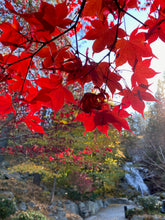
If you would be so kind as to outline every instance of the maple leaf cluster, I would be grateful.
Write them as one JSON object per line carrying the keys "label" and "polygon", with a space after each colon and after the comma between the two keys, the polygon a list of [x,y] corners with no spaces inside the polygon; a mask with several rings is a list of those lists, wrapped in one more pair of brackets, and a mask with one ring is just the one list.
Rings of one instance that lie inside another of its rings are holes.
{"label": "maple leaf cluster", "polygon": [[[1,8],[3,15],[12,14],[12,22],[8,21],[1,22],[0,27],[1,32],[0,39],[2,49],[0,56],[0,81],[1,85],[0,104],[0,113],[1,119],[5,114],[14,113],[16,124],[24,122],[31,131],[46,134],[40,124],[43,120],[40,114],[41,109],[51,109],[55,117],[65,104],[71,104],[80,111],[73,121],[79,121],[84,123],[85,132],[92,131],[96,128],[107,135],[108,128],[112,124],[120,133],[123,128],[130,131],[126,118],[130,115],[127,110],[130,106],[144,117],[145,101],[157,101],[154,97],[149,89],[149,79],[153,78],[158,73],[150,67],[152,59],[155,57],[151,48],[151,43],[155,42],[158,38],[165,43],[165,4],[163,0],[146,1],[146,5],[149,9],[148,19],[144,23],[129,13],[130,9],[142,10],[141,1],[137,0],[76,0],[72,1],[66,0],[54,5],[41,1],[38,9],[30,11],[25,8],[19,11],[16,4],[9,0],[5,0],[5,10]],[[88,48],[86,54],[81,53],[80,40],[84,39],[92,44],[92,49],[93,55],[100,53],[101,59],[97,62],[88,55]],[[124,81],[120,67],[125,64],[129,65],[132,71],[131,76],[131,86],[129,87]],[[126,25],[125,18],[126,14],[131,19],[139,22],[139,26],[134,29],[129,35],[126,30]],[[69,89],[71,84],[76,87],[77,83],[80,85],[84,92],[83,96],[79,98],[74,96],[74,92]],[[121,102],[117,106],[113,100],[115,93],[122,97]],[[84,88],[87,83],[92,83],[94,90],[87,93]],[[107,54],[101,55],[104,50]],[[125,24],[123,27],[123,20]]]}

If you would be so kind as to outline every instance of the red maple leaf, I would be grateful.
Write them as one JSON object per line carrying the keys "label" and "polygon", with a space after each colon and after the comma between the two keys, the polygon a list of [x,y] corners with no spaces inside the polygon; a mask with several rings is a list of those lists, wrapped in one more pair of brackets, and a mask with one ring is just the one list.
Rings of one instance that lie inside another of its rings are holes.
{"label": "red maple leaf", "polygon": [[26,45],[27,40],[25,36],[19,32],[23,29],[17,21],[14,15],[13,18],[13,24],[12,24],[8,22],[4,22],[0,24],[0,28],[3,32],[0,37],[0,42],[5,46],[10,46],[11,50],[13,50],[17,49],[17,47],[23,48],[27,46]]}
{"label": "red maple leaf", "polygon": [[20,56],[17,56],[10,54],[3,57],[4,59],[5,65],[7,66],[6,70],[11,74],[9,75],[15,76],[13,75],[18,75],[22,77],[24,79],[26,78],[29,68],[35,68],[34,63],[32,61],[32,53],[22,52]]}
{"label": "red maple leaf", "polygon": [[116,44],[115,46],[117,50],[116,65],[117,66],[118,66],[122,65],[128,61],[128,63],[132,66],[134,66],[135,62],[138,61],[142,61],[142,58],[145,57],[153,57],[154,55],[152,52],[151,47],[147,44],[145,42],[145,33],[136,33],[138,32],[138,28],[131,33],[130,38],[129,40],[123,39],[119,39]]}
{"label": "red maple leaf", "polygon": [[102,20],[104,16],[103,15],[101,12],[102,10],[102,0],[87,0],[86,5],[85,3],[85,7],[83,11],[83,16],[97,16]]}
{"label": "red maple leaf", "polygon": [[158,102],[158,100],[154,98],[154,96],[150,93],[146,92],[147,89],[140,86],[137,86],[132,89],[132,90],[128,88],[122,90],[124,91],[118,93],[123,96],[124,96],[122,100],[122,108],[124,109],[130,107],[130,106],[135,110],[140,113],[144,118],[144,110],[145,106],[144,101],[154,101]]}
{"label": "red maple leaf", "polygon": [[92,81],[92,76],[97,74],[95,68],[96,70],[96,66],[97,66],[95,62],[92,62],[88,64],[88,58],[83,66],[81,59],[79,57],[73,56],[72,57],[72,58],[67,61],[59,68],[62,71],[66,71],[64,72],[68,73],[67,80],[67,85],[71,84],[77,81],[82,86],[84,86],[85,83]]}
{"label": "red maple leaf", "polygon": [[60,67],[60,70],[69,73],[67,77],[67,85],[68,85],[75,82],[76,81],[80,83],[80,85],[84,86],[84,84],[90,82],[91,80],[96,87],[100,87],[104,84],[102,83],[106,83],[110,90],[113,95],[116,90],[121,90],[122,88],[120,83],[118,82],[121,80],[121,76],[120,76],[114,72],[111,72],[109,69],[109,63],[105,62],[103,62],[98,64],[94,62],[89,60],[87,55],[85,64],[83,65],[81,59],[75,56],[75,58],[70,60]]}
{"label": "red maple leaf", "polygon": [[93,82],[96,86],[101,87],[103,83],[107,83],[106,84],[110,90],[113,96],[116,90],[122,90],[122,87],[120,83],[118,82],[120,81],[122,77],[116,73],[109,70],[109,63],[105,62],[101,62],[97,67],[96,72],[96,74],[91,73],[91,75]]}
{"label": "red maple leaf", "polygon": [[[90,22],[93,27],[93,29],[90,29],[83,38],[83,39],[94,40],[93,47],[92,45],[93,51],[93,53],[98,53],[105,49],[106,48],[112,50],[116,41],[116,38],[122,38],[126,36],[126,34],[124,30],[120,28],[117,27],[117,25],[110,27],[109,26],[107,21],[106,20],[103,22],[99,20],[94,20]],[[117,32],[117,37],[116,35]]]}
{"label": "red maple leaf", "polygon": [[95,130],[96,128],[101,132],[105,133],[107,136],[108,138],[108,134],[107,133],[109,128],[109,124],[111,124],[120,132],[122,128],[126,129],[130,131],[131,131],[127,122],[125,118],[123,117],[128,117],[129,114],[127,112],[127,115],[125,110],[121,110],[121,112],[116,108],[115,108],[111,111],[110,109],[108,110],[92,111],[94,112],[88,113],[83,112],[78,114],[74,121],[76,121],[76,120],[84,123],[85,131],[84,135],[86,132]]}
{"label": "red maple leaf", "polygon": [[87,113],[91,112],[95,109],[100,110],[102,109],[105,103],[105,99],[108,99],[108,94],[103,91],[98,94],[90,93],[85,93],[83,97],[80,102],[80,106],[83,111]]}
{"label": "red maple leaf", "polygon": [[134,70],[134,72],[131,78],[132,86],[135,87],[137,85],[143,84],[144,85],[148,85],[148,83],[147,79],[154,77],[158,73],[153,70],[154,69],[149,68],[149,67],[151,63],[151,59],[147,59],[143,61],[141,61],[136,63],[135,68],[133,68]]}
{"label": "red maple leaf", "polygon": [[59,3],[54,6],[46,2],[41,1],[40,7],[38,12],[30,13],[25,13],[23,14],[16,12],[12,5],[6,0],[5,0],[6,4],[6,8],[11,12],[18,15],[26,20],[30,25],[33,30],[33,32],[41,32],[46,31],[50,33],[54,32],[56,27],[65,28],[71,23],[71,20],[67,18],[68,12],[66,1],[62,2],[64,3]]}
{"label": "red maple leaf", "polygon": [[2,96],[1,94],[0,99],[0,115],[2,116],[6,114],[8,114],[12,112],[13,113],[16,115],[16,113],[14,107],[12,105],[12,99],[10,95],[6,93],[5,96]]}
{"label": "red maple leaf", "polygon": [[[98,19],[104,20],[110,13],[116,18],[118,17],[119,13],[119,9],[118,7],[125,10],[126,11],[130,8],[138,8],[137,4],[138,0],[126,0],[128,1],[122,0],[118,0],[117,3],[113,0],[87,0],[87,2],[84,9],[83,14],[85,16],[97,16],[100,18]],[[120,17],[122,16],[120,12]]]}
{"label": "red maple leaf", "polygon": [[145,30],[147,27],[148,31],[145,35],[146,39],[150,44],[155,41],[159,38],[164,42],[165,42],[165,17],[160,15],[158,19],[152,16],[148,17],[151,19],[148,19],[145,23],[146,27]]}
{"label": "red maple leaf", "polygon": [[32,133],[36,132],[45,134],[47,136],[43,129],[41,125],[38,125],[42,122],[44,121],[37,116],[33,115],[28,114],[30,115],[28,115],[24,118],[20,119],[17,123],[17,125],[23,122],[27,125],[27,126],[32,132]]}
{"label": "red maple leaf", "polygon": [[[37,109],[36,107],[38,107],[38,111],[41,107],[41,106],[45,106],[53,109],[55,114],[61,109],[64,104],[65,103],[69,104],[72,103],[76,104],[73,95],[67,88],[62,85],[62,77],[60,77],[54,74],[50,74],[50,78],[45,78],[45,77],[37,79],[36,81],[37,85],[41,88],[34,98],[30,101],[27,102],[33,106],[34,104],[35,106],[35,110]],[[25,102],[27,101],[26,99]]]}
{"label": "red maple leaf", "polygon": [[59,49],[54,42],[52,42],[47,45],[47,46],[42,48],[37,54],[40,58],[44,58],[44,60],[42,64],[43,65],[43,69],[54,70],[61,67],[65,60],[70,59],[74,56],[73,55],[68,49],[68,46],[64,47],[63,47]]}
{"label": "red maple leaf", "polygon": [[165,8],[165,1],[163,0],[154,0],[152,3],[151,7],[150,8],[150,14],[158,10],[161,10],[158,12],[163,12]]}

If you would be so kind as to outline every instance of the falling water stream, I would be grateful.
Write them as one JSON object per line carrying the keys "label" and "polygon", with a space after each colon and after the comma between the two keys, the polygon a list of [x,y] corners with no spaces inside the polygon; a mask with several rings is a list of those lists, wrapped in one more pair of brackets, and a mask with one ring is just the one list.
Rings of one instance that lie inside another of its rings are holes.
{"label": "falling water stream", "polygon": [[150,195],[149,190],[147,186],[144,182],[142,177],[139,172],[139,171],[135,166],[134,168],[133,163],[129,162],[127,162],[124,167],[124,169],[125,169],[127,173],[126,172],[125,177],[127,181],[127,183],[133,187],[139,192],[143,195],[148,195],[149,193]]}

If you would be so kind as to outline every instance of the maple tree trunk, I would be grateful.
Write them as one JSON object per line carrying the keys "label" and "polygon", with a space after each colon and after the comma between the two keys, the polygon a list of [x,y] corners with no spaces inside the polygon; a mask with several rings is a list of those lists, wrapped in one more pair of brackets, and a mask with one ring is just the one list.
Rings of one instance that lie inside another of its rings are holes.
{"label": "maple tree trunk", "polygon": [[56,175],[54,178],[52,190],[51,194],[50,203],[52,203],[54,199],[54,196],[56,184]]}

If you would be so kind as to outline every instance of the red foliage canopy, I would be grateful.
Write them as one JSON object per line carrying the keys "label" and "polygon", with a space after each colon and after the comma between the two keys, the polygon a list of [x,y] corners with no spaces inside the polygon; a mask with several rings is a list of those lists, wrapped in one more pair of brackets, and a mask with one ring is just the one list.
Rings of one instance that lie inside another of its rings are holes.
{"label": "red foliage canopy", "polygon": [[[84,123],[85,128],[85,132],[96,129],[107,134],[110,123],[120,132],[122,128],[130,130],[129,126],[125,118],[129,116],[126,110],[130,106],[144,116],[145,101],[157,101],[150,92],[150,88],[149,79],[155,76],[157,72],[150,68],[151,60],[155,57],[151,48],[151,44],[159,38],[165,43],[165,5],[164,0],[147,0],[143,6],[140,0],[65,0],[52,5],[42,0],[37,10],[36,8],[30,12],[29,8],[22,8],[14,1],[5,0],[5,9],[1,8],[1,12],[4,16],[8,15],[13,17],[12,21],[5,21],[0,24],[1,35],[0,38],[1,45],[0,64],[0,117],[13,112],[15,116],[15,120],[17,124],[24,122],[32,132],[45,133],[40,124],[43,122],[40,111],[47,108],[51,109],[55,116],[58,111],[66,104],[71,104],[81,111],[74,119]],[[87,42],[93,41],[92,49],[94,54],[100,53],[100,60],[96,62],[88,56],[88,49],[85,55],[81,50],[79,39],[86,39]],[[120,70],[121,65],[126,64],[132,68],[131,86],[127,86]],[[150,11],[147,20],[143,22],[129,12],[130,9]],[[76,87],[77,82],[82,88],[85,94],[78,101],[76,96],[75,98],[73,90],[69,90],[71,84]],[[126,14],[132,22],[135,20],[139,22],[139,26],[132,30],[132,33],[127,33],[127,20],[125,20]],[[85,84],[92,82],[93,86],[97,92],[87,92],[84,88]],[[121,102],[117,105],[113,104],[114,93],[122,97]]]}

